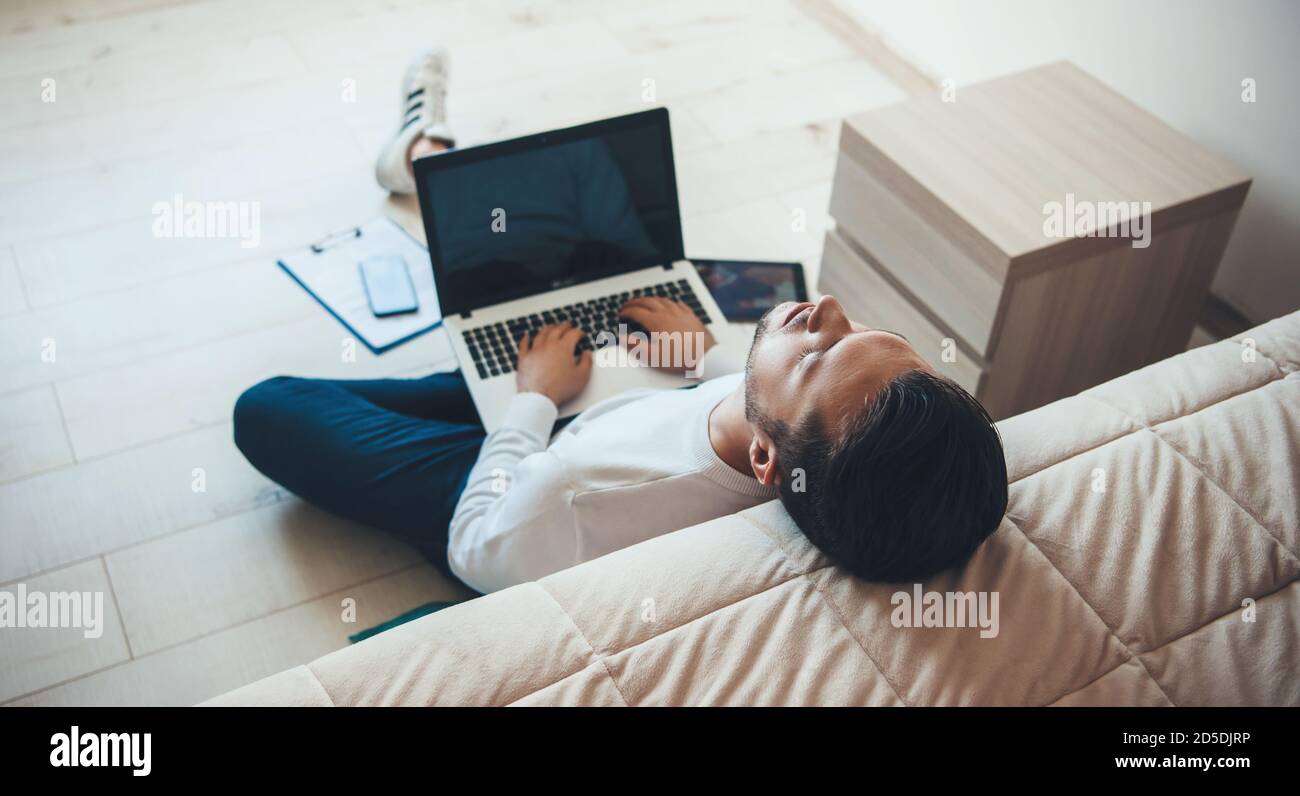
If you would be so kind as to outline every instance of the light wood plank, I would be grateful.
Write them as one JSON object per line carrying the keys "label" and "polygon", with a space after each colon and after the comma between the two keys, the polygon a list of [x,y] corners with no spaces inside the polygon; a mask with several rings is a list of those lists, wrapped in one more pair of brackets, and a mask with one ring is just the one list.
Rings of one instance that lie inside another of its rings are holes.
{"label": "light wood plank", "polygon": [[155,158],[109,164],[31,182],[11,184],[0,195],[0,238],[18,242],[92,228],[111,222],[138,219],[151,231],[155,203],[172,201],[176,194],[197,201],[260,201],[269,192],[308,180],[371,165],[365,162],[346,129],[305,125],[221,147],[209,147],[194,151],[161,153]]}
{"label": "light wood plank", "polygon": [[752,135],[736,141],[679,153],[677,159],[680,201],[684,218],[727,210],[744,203],[815,185],[829,185],[835,161],[837,124],[830,120]]}
{"label": "light wood plank", "polygon": [[[15,247],[19,271],[27,285],[32,307],[44,308],[213,267],[255,260],[272,264],[282,254],[299,251],[308,243],[364,219],[381,215],[388,194],[374,183],[369,167],[313,179],[268,192],[259,201],[260,236],[257,248],[244,248],[238,240],[215,238],[158,238],[152,233],[152,217],[139,217],[94,228],[21,243]],[[75,316],[88,307],[108,306],[122,297],[69,310]],[[128,294],[142,306],[148,297],[142,292]],[[197,290],[205,276],[192,283]]]}
{"label": "light wood plank", "polygon": [[[321,29],[295,31],[289,35],[311,73],[331,75],[332,98],[337,98],[339,80],[352,77],[358,84],[358,100],[377,101],[397,112],[401,91],[398,80],[407,61],[416,53],[438,44],[450,51],[453,86],[456,92],[473,93],[522,78],[580,70],[627,56],[626,50],[608,30],[590,19],[578,18],[551,24],[526,24],[516,31],[493,30],[496,21],[479,13],[450,17],[433,8],[407,12],[403,17],[439,20],[435,23],[446,33],[431,41],[426,28],[417,23],[400,32],[392,30],[392,19],[375,17],[368,21],[386,32],[369,37],[352,22]],[[465,36],[456,35],[458,29],[465,29]]]}
{"label": "light wood plank", "polygon": [[[84,114],[110,110],[128,96],[136,105],[176,98],[197,90],[252,84],[303,71],[302,67],[284,35],[261,35],[219,48],[192,48],[182,39],[174,40],[172,50],[147,54],[127,60],[103,59],[70,69],[51,72],[37,79],[29,75],[0,77],[0,99],[7,112],[0,120],[0,128],[6,129],[68,121]],[[43,94],[45,78],[55,81],[54,101],[47,101]]]}
{"label": "light wood plank", "polygon": [[730,209],[684,219],[683,226],[687,252],[690,256],[701,258],[767,260],[801,260],[810,243],[808,232],[793,229],[794,211],[777,197],[769,197],[744,204]]}
{"label": "light wood plank", "polygon": [[[257,134],[268,135],[285,128],[310,130],[329,122],[359,116],[369,120],[383,116],[387,135],[396,117],[400,75],[413,51],[382,47],[385,36],[376,37],[374,46],[380,48],[374,57],[358,58],[355,46],[343,48],[340,56],[335,35],[321,48],[344,61],[318,63],[268,82],[209,85],[201,92],[190,92],[142,104],[127,100],[77,114],[85,126],[114,131],[91,147],[84,146],[83,127],[52,116],[37,128],[29,126],[0,131],[0,184],[59,174],[129,160],[154,158],[163,153],[190,153],[203,146],[224,146]],[[523,62],[511,51],[509,38],[488,34],[488,19],[480,13],[466,17],[477,21],[473,36],[453,40],[455,92],[492,92],[496,84],[519,76]],[[601,29],[567,23],[530,32],[529,37],[513,43],[515,50],[524,44],[553,53],[569,52],[588,60],[617,53],[617,44]],[[195,44],[220,48],[227,45],[201,34]],[[345,100],[342,80],[352,80],[356,91]],[[214,107],[239,108],[239,113],[211,113]],[[564,69],[563,59],[551,58],[550,70]],[[596,36],[609,43],[605,49],[592,46]],[[286,25],[285,29],[309,36],[300,26]],[[344,35],[355,23],[347,22],[337,34]],[[379,20],[391,25],[390,14],[380,14]],[[474,44],[475,36],[486,44]]]}
{"label": "light wood plank", "polygon": [[[459,599],[457,594],[448,590],[431,567],[421,565],[366,584],[356,586],[178,646],[18,700],[15,704],[50,706],[110,705],[175,706],[192,705],[258,679],[309,661],[347,645],[347,636],[387,620],[427,602]],[[356,622],[342,622],[342,599],[356,600]]]}
{"label": "light wood plank", "polygon": [[[25,627],[7,627],[0,630],[0,702],[65,681],[71,680],[102,668],[126,661],[130,656],[103,562],[96,558],[33,578],[0,586],[0,591],[16,596],[18,583],[24,583],[27,593],[78,592],[91,594],[89,605],[102,605],[98,618],[99,636],[90,639],[83,628]],[[96,619],[93,613],[87,619]]]}
{"label": "light wood plank", "polygon": [[574,17],[549,17],[509,12],[504,4],[457,0],[453,2],[416,3],[376,13],[370,11],[345,19],[317,19],[308,14],[289,28],[288,35],[307,68],[317,72],[333,72],[341,66],[344,72],[361,70],[366,64],[384,63],[389,69],[387,88],[395,103],[397,91],[392,87],[400,74],[400,69],[415,53],[435,46],[450,47],[501,37],[509,37],[521,30],[535,30],[553,23],[571,21]]}
{"label": "light wood plank", "polygon": [[[231,443],[231,429],[228,423],[111,456],[0,485],[0,582],[23,578],[169,533],[246,511],[281,499],[284,493],[247,464]],[[207,492],[193,492],[194,468],[202,468],[206,478]]]}
{"label": "light wood plank", "polygon": [[790,260],[803,262],[810,289],[815,284],[824,234],[830,223],[827,207],[830,187],[822,181],[813,184],[715,211],[690,216],[683,221],[687,255],[692,257],[725,259]]}
{"label": "light wood plank", "polygon": [[138,657],[406,568],[423,560],[419,553],[398,539],[319,511],[296,499],[286,501],[121,550],[105,557],[132,650]]}
{"label": "light wood plank", "polygon": [[[93,26],[100,35],[74,35],[88,26],[77,26],[52,37],[21,37],[13,50],[0,50],[1,75],[23,75],[28,88],[61,69],[94,70],[98,103],[73,109],[32,108],[39,126],[26,125],[0,131],[0,144],[23,144],[19,147],[0,146],[0,183],[21,180],[173,152],[191,154],[204,145],[228,146],[234,138],[295,126],[307,131],[378,102],[380,92],[362,86],[355,103],[343,102],[339,76],[333,70],[303,69],[287,34],[337,19],[352,20],[368,16],[391,20],[399,3],[371,0],[355,3],[323,4],[305,0],[281,0],[273,5],[251,0],[227,0],[219,10],[211,6],[191,14],[181,8],[127,18],[131,24]],[[182,72],[194,66],[175,48],[183,41],[187,50],[223,55],[269,39],[273,34],[286,36],[277,46],[257,45],[280,59],[291,59],[293,67],[274,69],[270,63],[252,64],[251,69],[269,80],[213,80],[181,74],[203,89],[171,92],[163,96],[141,96],[129,81],[103,86],[102,72],[138,69],[141,61],[162,72],[162,62],[177,62]],[[382,83],[383,107],[393,106],[402,67],[412,51],[391,50],[378,60],[388,65]],[[59,46],[73,50],[59,66],[34,67]],[[92,147],[85,146],[83,131],[88,128],[102,131]],[[66,125],[63,112],[72,113],[82,125]],[[213,108],[237,108],[239,112],[213,113]]]}
{"label": "light wood plank", "polygon": [[897,52],[879,31],[867,28],[861,20],[845,11],[841,4],[835,0],[795,0],[795,5],[803,12],[820,23],[851,47],[869,63],[910,95],[916,96],[937,94],[940,89],[940,81]]}
{"label": "light wood plank", "polygon": [[[157,7],[110,15],[71,15],[63,11],[69,0],[53,3],[46,0],[29,0],[59,15],[61,24],[41,27],[28,26],[18,35],[5,36],[6,46],[0,53],[0,73],[11,75],[42,75],[104,59],[135,59],[147,54],[175,49],[177,41],[186,41],[196,48],[219,50],[233,40],[246,40],[260,34],[285,32],[310,20],[313,24],[377,14],[412,4],[427,5],[429,0],[280,0],[269,4],[261,0],[208,0],[200,3],[183,0],[142,0],[141,5]],[[109,8],[115,3],[130,4],[136,0],[74,0],[78,4]],[[0,6],[0,31],[9,28],[7,6]]]}
{"label": "light wood plank", "polygon": [[[0,363],[10,370],[5,383],[20,386],[70,380],[82,375],[155,357],[255,330],[321,315],[319,305],[271,261],[260,257],[224,267],[208,269],[45,310],[34,311],[0,323],[9,334],[0,348]],[[53,344],[53,363],[44,356],[47,339]]]}
{"label": "light wood plank", "polygon": [[[228,148],[276,135],[287,128],[305,137],[358,111],[360,106],[342,102],[339,81],[328,81],[325,76],[305,74],[273,82],[215,88],[141,106],[126,100],[100,111],[78,114],[75,125],[61,119],[0,131],[0,185],[105,168],[133,161],[150,161],[169,156],[192,155],[197,151]],[[85,146],[84,128],[112,130],[92,147]],[[238,107],[240,113],[212,113],[216,107]]]}
{"label": "light wood plank", "polygon": [[779,199],[791,212],[798,211],[805,220],[806,227],[800,234],[797,246],[804,269],[805,277],[810,293],[814,295],[820,272],[820,264],[826,232],[835,224],[828,211],[831,186],[825,183],[819,183],[782,194]]}
{"label": "light wood plank", "polygon": [[53,387],[39,387],[35,389],[0,395],[0,483],[57,467],[72,462],[73,456]]}
{"label": "light wood plank", "polygon": [[8,315],[24,311],[28,308],[25,291],[17,264],[14,249],[10,247],[2,247],[0,251],[0,316]]}
{"label": "light wood plank", "polygon": [[0,9],[0,31],[7,35],[24,34],[44,28],[57,28],[81,24],[94,19],[128,14],[165,5],[175,4],[179,0],[69,0],[56,4],[41,0],[9,0]]}
{"label": "light wood plank", "polygon": [[[779,75],[845,56],[843,48],[813,25],[778,31],[762,31],[753,35],[735,35],[721,41],[694,41],[595,62],[588,68],[553,70],[543,67],[524,77],[479,88],[463,86],[469,79],[463,76],[453,50],[452,83],[448,101],[449,121],[463,144],[493,140],[640,110],[665,103],[675,115],[689,115],[690,127],[674,127],[676,151],[696,148],[697,130],[708,136],[684,100],[746,83],[757,75]],[[394,109],[382,108],[378,115],[349,117],[362,143],[372,155],[391,133]],[[644,94],[647,80],[653,80],[653,97],[648,100]],[[698,68],[702,61],[711,64],[708,69]]]}
{"label": "light wood plank", "polygon": [[809,20],[790,3],[783,0],[711,0],[707,4],[694,0],[662,0],[653,4],[622,0],[595,4],[593,13],[634,52],[670,47],[687,42],[703,42],[716,45],[738,36],[754,35],[773,30],[786,30],[807,24]]}
{"label": "light wood plank", "polygon": [[[352,337],[342,325],[322,312],[313,312],[306,320],[236,336],[62,382],[57,385],[74,450],[82,460],[130,446],[226,421],[239,394],[252,384],[275,375],[303,375],[324,378],[378,378],[422,366],[430,371],[453,356],[444,332],[440,328],[377,357]],[[355,362],[343,357],[355,350]]]}
{"label": "light wood plank", "polygon": [[830,118],[836,118],[892,103],[905,97],[899,88],[868,66],[852,56],[831,62],[771,77],[754,79],[691,99],[687,104],[720,141],[728,142],[759,132],[775,131],[795,125],[811,123]]}

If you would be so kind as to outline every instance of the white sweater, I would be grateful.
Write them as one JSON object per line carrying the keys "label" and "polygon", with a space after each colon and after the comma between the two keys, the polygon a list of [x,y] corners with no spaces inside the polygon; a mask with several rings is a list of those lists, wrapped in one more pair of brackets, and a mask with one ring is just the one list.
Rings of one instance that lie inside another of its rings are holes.
{"label": "white sweater", "polygon": [[630,391],[597,404],[582,413],[547,443],[559,411],[548,398],[533,392],[514,396],[503,426],[487,437],[454,513],[449,532],[449,562],[454,573],[470,586],[485,593],[528,581],[659,535],[738,511],[776,497],[775,490],[761,486],[753,476],[736,471],[717,457],[708,436],[708,417],[714,407],[740,383],[743,354],[720,345],[710,350],[701,363],[703,384],[693,389]]}

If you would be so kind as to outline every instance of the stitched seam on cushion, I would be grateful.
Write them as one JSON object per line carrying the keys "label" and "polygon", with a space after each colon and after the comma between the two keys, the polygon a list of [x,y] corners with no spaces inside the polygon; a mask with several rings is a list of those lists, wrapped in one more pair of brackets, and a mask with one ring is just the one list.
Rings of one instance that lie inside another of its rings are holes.
{"label": "stitched seam on cushion", "polygon": [[[811,576],[824,570],[833,568],[834,564],[827,564],[804,573],[800,576],[808,579],[822,601],[826,604],[849,637],[857,644],[866,657],[900,702],[905,706],[910,706],[890,677],[872,656],[863,643],[851,629],[837,606]],[[782,551],[788,562],[790,557],[781,541],[777,537],[775,529],[770,528],[749,516],[743,516],[742,519],[758,529],[771,540],[776,547]]]}
{"label": "stitched seam on cushion", "polygon": [[[1130,417],[1133,422],[1137,422],[1148,432],[1161,444],[1169,448],[1178,457],[1189,465],[1197,474],[1242,511],[1265,535],[1279,546],[1285,555],[1300,566],[1300,559],[1283,543],[1281,539],[1222,485],[1207,473],[1199,463],[1163,437],[1151,426]],[[1101,399],[1093,398],[1093,400],[1100,402],[1128,417],[1127,413]],[[1273,380],[1260,387],[1273,383],[1278,380]],[[1160,425],[1170,421],[1163,421]]]}
{"label": "stitched seam on cushion", "polygon": [[687,626],[725,610],[732,606],[760,596],[770,591],[781,587],[801,577],[804,577],[834,566],[829,564],[805,573],[797,573],[760,590],[746,594],[736,599],[727,602],[698,616],[694,617],[676,625],[662,629],[650,637],[611,651],[604,655],[611,657],[641,645],[652,639],[666,634]]}
{"label": "stitched seam on cushion", "polygon": [[[1089,393],[1079,393],[1078,397],[1084,397],[1117,412],[1124,418],[1138,427],[1130,431],[1071,454],[1063,459],[1024,475],[1010,482],[1010,485],[1143,430],[1149,431],[1163,443],[1168,446],[1253,520],[1291,557],[1296,558],[1272,533],[1269,529],[1228,492],[1174,445],[1157,434],[1152,426],[1135,418],[1112,403]],[[1121,640],[1073,583],[1019,526],[1009,512],[1007,517],[1011,525],[1039,551],[1097,617],[1130,657],[1089,683],[1058,697],[1057,701],[1080,691],[1110,673],[1117,670],[1130,660],[1136,660],[1146,675],[1170,704],[1175,704],[1163,687],[1147,667],[1141,655],[1136,654]],[[1196,409],[1158,422],[1156,426],[1190,417],[1220,404],[1263,388],[1287,376],[1286,372],[1275,358],[1261,351],[1257,344],[1256,351],[1272,364],[1278,374],[1267,381],[1229,394]],[[1225,614],[1177,636],[1144,653],[1149,654],[1192,634],[1234,612],[1236,608]],[[1283,584],[1276,592],[1290,585],[1294,580]]]}
{"label": "stitched seam on cushion", "polygon": [[[1138,656],[1134,655],[1130,655],[1114,667],[1099,675],[1095,678],[1082,686],[1066,693],[1051,702],[1045,704],[1044,707],[1051,707],[1062,700],[1085,690],[1106,677],[1118,671],[1131,661],[1135,661],[1142,665],[1140,661],[1137,660]],[[1173,707],[1173,703],[1168,701],[1168,698],[1161,688],[1161,693],[1165,698],[1169,705]],[[1147,672],[1148,678],[1154,681],[1154,677]],[[1158,682],[1156,687],[1159,689]]]}
{"label": "stitched seam on cushion", "polygon": [[[1065,694],[1054,701],[1059,701],[1084,690],[1099,680],[1123,667],[1130,660],[1135,659],[1146,668],[1142,658],[1153,654],[1185,638],[1189,637],[1226,618],[1237,612],[1238,608],[1234,607],[1226,612],[1189,631],[1180,634],[1140,654],[1136,654],[1079,688]],[[1300,576],[1287,581],[1272,591],[1252,598],[1258,601],[1266,599],[1300,583]]]}
{"label": "stitched seam on cushion", "polygon": [[338,706],[332,696],[325,687],[321,679],[316,673],[310,663],[304,666],[310,676],[326,699],[331,707],[336,707]]}
{"label": "stitched seam on cushion", "polygon": [[1122,433],[1071,453],[1063,458],[1032,471],[1028,472],[1013,480],[1008,481],[1009,487],[1021,481],[1039,474],[1070,461],[1075,458],[1082,456],[1130,436],[1140,431],[1140,426],[1126,431]]}
{"label": "stitched seam on cushion", "polygon": [[[1238,611],[1240,607],[1234,607],[1197,627],[1176,636],[1157,646],[1137,655],[1138,659],[1156,652],[1174,643],[1197,633],[1205,628],[1234,614]],[[1251,598],[1258,602],[1268,598],[1300,582],[1300,576],[1285,581],[1274,590]]]}
{"label": "stitched seam on cushion", "polygon": [[[1256,340],[1254,349],[1257,354],[1265,358],[1279,370],[1288,373],[1282,363],[1285,361],[1287,365],[1290,365],[1293,372],[1296,368],[1296,364],[1288,360],[1283,360],[1279,357],[1270,355],[1264,352],[1261,348],[1258,340]],[[1236,343],[1239,347],[1243,347],[1242,342],[1247,333],[1246,333],[1229,338],[1226,342]],[[1274,342],[1271,338],[1268,342]]]}
{"label": "stitched seam on cushion", "polygon": [[1255,350],[1261,356],[1266,359],[1286,375],[1297,370],[1297,365],[1289,361],[1283,361],[1276,357],[1265,353],[1257,346]]}
{"label": "stitched seam on cushion", "polygon": [[[1035,476],[1042,472],[1046,472],[1077,457],[1082,457],[1096,450],[1128,437],[1141,431],[1141,427],[1129,429],[1125,432],[1117,434],[1115,436],[1080,449],[1068,454],[1063,458],[1049,464],[1044,464],[1036,470],[1026,473],[1017,479],[1008,481],[1007,486],[1018,484],[1029,477]],[[1071,398],[1087,398],[1082,392],[1077,395],[1071,395]],[[1118,415],[1127,420],[1127,416],[1120,411]]]}
{"label": "stitched seam on cushion", "polygon": [[[905,706],[911,705],[904,699],[896,686],[878,662],[874,659],[861,641],[848,625],[838,607],[811,576],[824,570],[833,568],[834,564],[827,564],[804,573],[800,577],[807,578],[823,602],[827,605],[850,638],[856,643],[873,666],[891,689],[898,700]],[[790,557],[776,535],[776,531],[748,516],[743,516],[742,519],[757,528],[771,540],[775,546],[785,554],[788,562]]]}
{"label": "stitched seam on cushion", "polygon": [[[1220,397],[1193,410],[1158,421],[1153,426],[1157,426],[1193,416],[1213,407],[1264,388],[1287,377],[1286,373],[1282,371],[1273,363],[1277,373],[1266,381]],[[1139,427],[1136,431],[1146,428],[1152,428],[1153,425],[1137,418],[1109,401],[1096,395],[1094,388],[1078,395],[1110,408]]]}
{"label": "stitched seam on cushion", "polygon": [[1148,429],[1161,443],[1169,448],[1182,459],[1217,490],[1225,496],[1245,514],[1271,539],[1275,542],[1290,559],[1300,565],[1300,558],[1286,546],[1282,539],[1269,528],[1267,524],[1257,516],[1204,469],[1204,463],[1184,452],[1171,442],[1165,439],[1153,429]]}
{"label": "stitched seam on cushion", "polygon": [[809,576],[814,573],[803,576],[807,578],[822,601],[826,604],[849,637],[859,646],[865,656],[891,689],[898,700],[906,707],[912,706],[903,696],[887,674],[866,648],[864,644],[849,627],[838,607],[829,597],[815,580]]}
{"label": "stitched seam on cushion", "polygon": [[[1144,662],[1138,657],[1107,623],[1094,606],[1085,598],[1077,587],[1031,537],[1014,521],[1010,521],[1011,526],[1025,538],[1040,554],[1047,563],[1052,567],[1077,595],[1081,602],[1085,604],[1103,626],[1131,659],[1137,659],[1143,670],[1151,681],[1172,705],[1176,705],[1160,684],[1146,667]],[[1056,701],[1073,692],[1068,692],[1050,701]]]}
{"label": "stitched seam on cushion", "polygon": [[[756,528],[773,543],[776,548],[782,553],[787,563],[791,563],[791,569],[794,569],[790,554],[783,543],[783,538],[778,536],[777,531],[747,515],[735,514],[736,517]],[[800,574],[807,575],[834,566],[833,561]],[[825,556],[818,550],[817,555]],[[814,547],[811,542],[808,542],[809,546]],[[808,538],[804,536],[805,542]]]}
{"label": "stitched seam on cushion", "polygon": [[[771,590],[781,587],[799,578],[818,572],[829,567],[820,567],[807,573],[793,575],[759,591],[750,593],[728,602],[700,615],[673,626],[665,628],[644,639],[604,654],[597,652],[587,639],[583,636],[596,657],[600,659],[612,657],[642,645],[652,640],[704,619],[746,601],[760,596]],[[564,675],[516,698],[517,701],[562,681],[581,671],[580,669],[576,672],[571,672]],[[560,606],[568,619],[576,625],[571,616]],[[543,588],[553,601],[558,602],[555,597]],[[616,681],[614,686],[618,688]]]}
{"label": "stitched seam on cushion", "polygon": [[[601,664],[624,705],[624,706],[632,706],[613,675],[606,660],[606,656],[596,652],[594,647],[570,614],[558,600],[545,586],[539,582],[535,584],[552,600],[572,626],[579,636],[588,647],[591,653]],[[563,681],[576,672],[549,683],[547,687]],[[539,689],[529,694],[525,694],[523,698],[543,689]]]}
{"label": "stitched seam on cushion", "polygon": [[[1086,398],[1113,410],[1138,427],[1073,452],[1063,458],[1040,467],[1008,482],[1009,486],[1063,464],[1077,457],[1082,456],[1139,432],[1154,427],[1138,420],[1109,402],[1103,400],[1088,392],[1082,392],[1070,397]],[[1222,397],[1188,412],[1159,421],[1155,426],[1191,417],[1220,404],[1263,388],[1285,378],[1287,374],[1283,373],[1262,383]]]}
{"label": "stitched seam on cushion", "polygon": [[[577,670],[565,675],[547,685],[527,692],[519,696],[504,704],[505,707],[514,707],[525,700],[549,688],[559,685],[575,678],[581,675],[591,668],[592,663]],[[629,706],[624,698],[623,700],[624,706]],[[622,695],[620,691],[620,697],[622,700]],[[606,667],[606,672],[608,675],[608,670]],[[615,687],[617,691],[616,683]]]}
{"label": "stitched seam on cushion", "polygon": [[[814,586],[825,603],[829,606],[836,618],[844,629],[860,648],[892,690],[897,698],[906,706],[912,706],[902,696],[898,689],[889,677],[866,649],[863,643],[850,628],[837,607],[814,581]],[[1070,580],[1060,571],[1046,554],[1021,530],[1009,513],[1007,517],[1011,525],[1026,539],[1061,576],[1084,604],[1088,606],[1101,623],[1124,650],[1127,656],[1126,660],[1131,660],[1137,657],[1118,637],[1105,621],[1082,595]],[[780,543],[765,526],[746,516],[744,520],[757,528],[770,538],[776,546],[784,552],[783,548]],[[833,564],[812,570],[803,576],[808,577],[825,569],[832,568]],[[1148,671],[1147,675],[1168,701],[1168,696],[1154,679]],[[1117,439],[1142,430],[1140,427],[1115,438]],[[1109,440],[1099,445],[1107,444],[1115,440]],[[1061,461],[1068,461],[1073,456]],[[1064,698],[1065,694],[1058,698]],[[1145,665],[1142,666],[1145,672]],[[1124,665],[1122,661],[1119,665]],[[1169,700],[1171,705],[1173,700]]]}

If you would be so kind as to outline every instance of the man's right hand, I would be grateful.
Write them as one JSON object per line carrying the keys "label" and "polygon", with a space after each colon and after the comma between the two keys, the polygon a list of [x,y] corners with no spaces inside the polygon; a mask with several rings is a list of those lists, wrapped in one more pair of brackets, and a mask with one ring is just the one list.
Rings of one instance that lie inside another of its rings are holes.
{"label": "man's right hand", "polygon": [[649,296],[635,298],[625,303],[618,313],[620,318],[640,325],[648,334],[649,339],[644,343],[629,334],[627,343],[631,351],[662,370],[678,373],[694,371],[703,357],[716,343],[714,336],[697,317],[692,309],[682,302],[662,297]]}
{"label": "man's right hand", "polygon": [[592,365],[592,352],[588,349],[575,359],[574,351],[584,334],[581,328],[565,323],[543,327],[535,335],[522,337],[518,342],[518,363],[516,377],[517,389],[521,392],[535,392],[550,398],[557,407],[577,396],[590,380]]}

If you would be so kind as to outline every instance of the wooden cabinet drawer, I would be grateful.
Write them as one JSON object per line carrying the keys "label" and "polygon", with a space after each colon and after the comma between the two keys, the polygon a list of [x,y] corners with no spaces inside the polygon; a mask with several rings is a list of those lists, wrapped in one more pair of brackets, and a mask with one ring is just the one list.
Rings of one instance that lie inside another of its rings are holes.
{"label": "wooden cabinet drawer", "polygon": [[[924,315],[877,270],[876,266],[858,252],[834,229],[826,235],[818,290],[822,293],[833,295],[841,302],[850,318],[864,324],[903,335],[922,356],[939,372],[978,397],[983,371],[981,364],[955,340],[951,332],[942,329]],[[950,352],[951,362],[944,361],[944,351]]]}
{"label": "wooden cabinet drawer", "polygon": [[887,167],[867,169],[863,164],[865,143],[851,127],[845,126],[835,173],[830,209],[841,233],[872,254],[890,275],[951,326],[956,335],[982,357],[990,358],[1002,283],[985,266],[975,261],[967,250],[943,234],[940,225],[906,201],[907,185],[885,185],[877,174],[887,173]]}
{"label": "wooden cabinet drawer", "polygon": [[1157,119],[1073,65],[1061,61],[962,88],[958,102],[931,93],[848,117],[842,125],[830,209],[837,229],[828,237],[818,285],[867,322],[904,333],[933,365],[973,392],[995,419],[1026,411],[1180,351],[1190,335],[1251,182],[1249,175]]}

